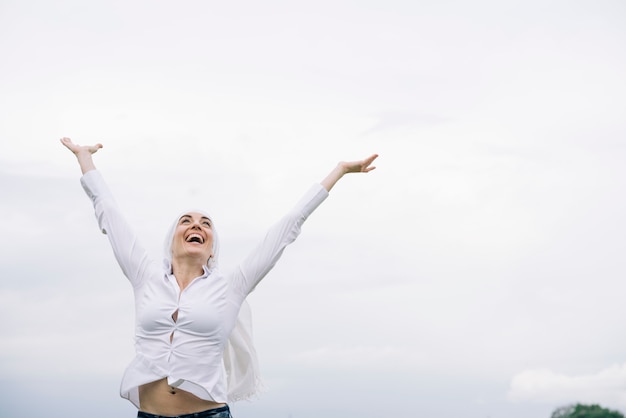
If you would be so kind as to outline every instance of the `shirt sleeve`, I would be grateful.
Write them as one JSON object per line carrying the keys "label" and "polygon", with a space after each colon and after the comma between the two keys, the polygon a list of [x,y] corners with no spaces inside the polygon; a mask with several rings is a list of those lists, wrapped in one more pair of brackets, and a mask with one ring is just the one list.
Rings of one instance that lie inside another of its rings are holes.
{"label": "shirt sleeve", "polygon": [[285,248],[297,238],[301,231],[301,226],[308,217],[327,197],[329,193],[321,184],[315,184],[284,217],[270,228],[264,238],[240,264],[233,274],[232,284],[236,293],[244,299],[273,267],[281,256]]}
{"label": "shirt sleeve", "polygon": [[101,174],[98,170],[92,170],[81,176],[81,184],[86,193],[93,203],[95,214],[100,230],[107,235],[116,259],[124,274],[134,287],[138,287],[148,273],[148,269],[153,265],[146,251],[137,238],[133,230],[123,216]]}

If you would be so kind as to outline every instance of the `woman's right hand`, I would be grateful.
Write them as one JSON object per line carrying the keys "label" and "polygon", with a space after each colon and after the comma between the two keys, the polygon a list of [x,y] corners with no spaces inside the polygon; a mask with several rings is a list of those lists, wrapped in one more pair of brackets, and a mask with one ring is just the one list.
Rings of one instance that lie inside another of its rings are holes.
{"label": "woman's right hand", "polygon": [[93,154],[103,147],[103,145],[99,143],[93,145],[83,146],[73,143],[71,139],[67,137],[63,137],[60,141],[66,147],[76,155],[87,152],[90,154]]}
{"label": "woman's right hand", "polygon": [[87,172],[96,169],[92,159],[92,154],[96,153],[103,145],[99,143],[92,145],[83,146],[73,143],[70,138],[64,137],[59,141],[67,148],[75,154],[78,160],[82,173],[84,174]]}

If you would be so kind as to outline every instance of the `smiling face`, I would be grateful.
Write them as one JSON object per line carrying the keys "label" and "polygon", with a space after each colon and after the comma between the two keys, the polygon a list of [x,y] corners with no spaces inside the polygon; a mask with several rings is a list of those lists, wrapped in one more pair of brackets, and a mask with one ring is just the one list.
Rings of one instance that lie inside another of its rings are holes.
{"label": "smiling face", "polygon": [[206,264],[213,251],[213,233],[211,220],[207,217],[200,213],[194,212],[189,212],[180,217],[175,228],[172,243],[172,259],[190,258],[196,259],[204,264]]}

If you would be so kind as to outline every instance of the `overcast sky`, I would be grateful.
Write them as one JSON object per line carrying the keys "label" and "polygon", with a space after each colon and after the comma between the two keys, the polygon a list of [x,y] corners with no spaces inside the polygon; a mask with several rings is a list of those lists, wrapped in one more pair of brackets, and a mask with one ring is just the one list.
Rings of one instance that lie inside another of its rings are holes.
{"label": "overcast sky", "polygon": [[133,226],[158,258],[166,230],[176,213],[192,205],[212,212],[222,240],[221,263],[225,268],[239,261],[271,225],[315,182],[319,181],[340,161],[380,153],[373,173],[345,177],[303,227],[302,235],[250,298],[266,392],[257,400],[232,405],[236,418],[390,417],[481,418],[548,418],[555,408],[574,402],[596,403],[626,412],[625,252],[626,248],[626,4],[622,1],[403,1],[399,0],[237,1],[0,1],[0,316],[4,319],[0,339],[0,415],[26,417],[133,417],[136,409],[118,395],[119,380],[133,356],[133,312],[131,288],[119,270],[79,183],[80,172],[74,157],[57,141],[64,135],[81,144],[104,143],[95,160]]}

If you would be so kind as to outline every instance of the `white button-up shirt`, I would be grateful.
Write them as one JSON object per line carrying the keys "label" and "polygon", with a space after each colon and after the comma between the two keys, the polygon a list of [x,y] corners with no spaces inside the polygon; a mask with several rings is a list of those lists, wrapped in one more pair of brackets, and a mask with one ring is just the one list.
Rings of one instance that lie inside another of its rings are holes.
{"label": "white button-up shirt", "polygon": [[[133,286],[135,299],[135,340],[136,356],[126,370],[121,385],[120,394],[139,407],[138,386],[167,377],[168,384],[192,393],[202,399],[225,403],[229,400],[227,376],[223,358],[225,346],[235,325],[240,308],[246,297],[277,262],[286,246],[295,240],[304,221],[329,194],[320,184],[314,185],[290,212],[270,229],[260,244],[230,273],[222,274],[218,268],[205,268],[202,276],[196,278],[181,292],[170,266],[157,261],[149,256],[120,212],[99,171],[91,170],[81,178],[81,184],[93,203],[99,227],[108,237],[120,267]],[[176,320],[171,316],[178,311]]]}

